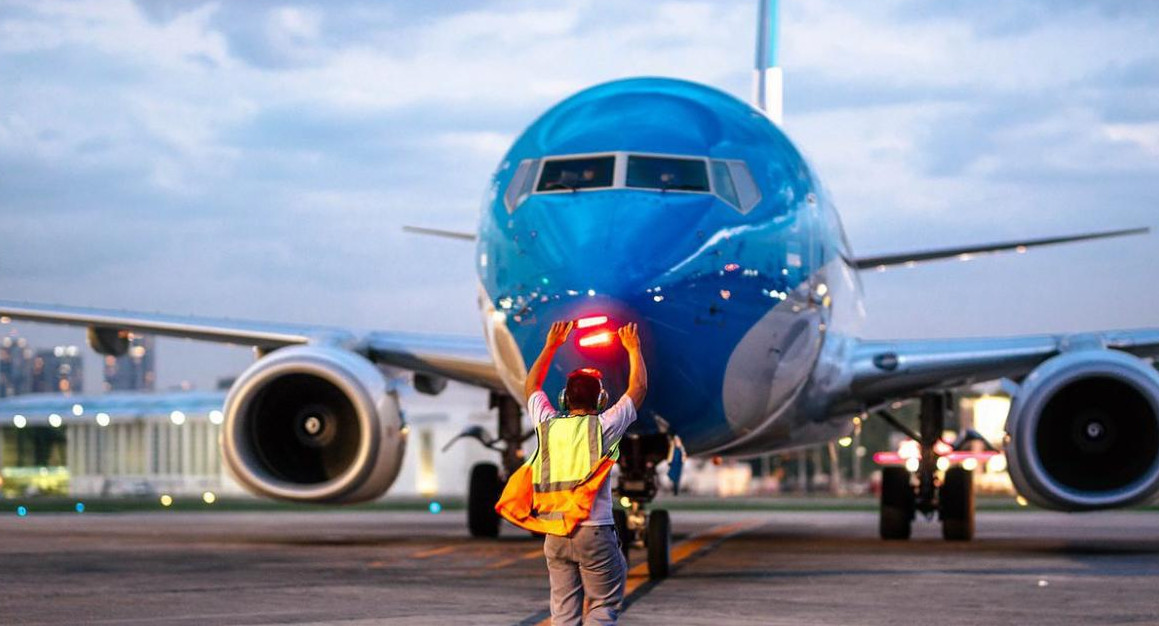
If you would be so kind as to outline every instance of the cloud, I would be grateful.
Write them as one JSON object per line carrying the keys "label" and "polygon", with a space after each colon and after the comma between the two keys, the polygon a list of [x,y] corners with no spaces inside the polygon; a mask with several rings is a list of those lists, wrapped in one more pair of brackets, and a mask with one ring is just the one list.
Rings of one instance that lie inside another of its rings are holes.
{"label": "cloud", "polygon": [[[403,235],[404,222],[470,230],[489,177],[509,142],[541,112],[576,89],[630,75],[665,75],[694,79],[748,97],[756,6],[753,0],[626,3],[609,0],[385,3],[380,2],[113,0],[91,3],[9,2],[0,18],[0,216],[9,235],[0,251],[0,297],[292,321],[467,332],[477,329],[473,246]],[[782,3],[782,59],[786,66],[787,127],[836,197],[857,252],[883,251],[1148,223],[1155,193],[1159,70],[1154,13],[1145,2],[1022,2],[996,6],[954,1],[825,2]],[[1067,278],[1128,294],[1121,305],[1154,309],[1148,297],[1091,252],[1077,250],[1029,259],[979,262],[980,270],[931,268],[870,277],[871,335],[968,330],[1031,328],[1031,302],[996,317],[933,306],[925,325],[904,314],[923,293],[941,302],[958,290],[1011,297],[990,284],[997,267],[1045,290]],[[198,354],[166,376],[208,382],[239,361]],[[1097,327],[1103,313],[1092,306],[1055,306],[1054,324]],[[1147,268],[1147,246],[1138,242],[1122,247],[1122,266]],[[1080,259],[1084,266],[1060,273],[1066,258]]]}

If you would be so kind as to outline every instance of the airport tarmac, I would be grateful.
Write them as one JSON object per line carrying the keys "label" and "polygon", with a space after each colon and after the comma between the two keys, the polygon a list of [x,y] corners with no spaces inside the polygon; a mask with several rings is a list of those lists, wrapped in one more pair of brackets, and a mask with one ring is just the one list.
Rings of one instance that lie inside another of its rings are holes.
{"label": "airport tarmac", "polygon": [[[509,526],[499,541],[468,539],[462,513],[344,512],[183,513],[170,511],[156,513],[0,515],[0,623],[13,624],[145,623],[150,624],[538,624],[547,617],[547,582],[539,541]],[[1132,512],[1068,515],[1029,511],[979,513],[977,540],[967,544],[942,542],[936,523],[917,523],[913,541],[884,543],[876,538],[876,515],[862,512],[674,512],[674,576],[658,584],[648,583],[642,565],[633,569],[623,624],[982,624],[1159,623],[1159,513]]]}

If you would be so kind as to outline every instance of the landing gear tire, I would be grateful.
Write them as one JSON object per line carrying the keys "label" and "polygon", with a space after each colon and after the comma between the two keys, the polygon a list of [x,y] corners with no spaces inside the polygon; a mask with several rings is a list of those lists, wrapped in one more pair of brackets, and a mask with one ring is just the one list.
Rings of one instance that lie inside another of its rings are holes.
{"label": "landing gear tire", "polygon": [[653,510],[649,512],[646,530],[646,537],[647,559],[649,571],[649,578],[653,580],[660,580],[668,577],[670,570],[670,550],[671,536],[668,512],[664,510]]}
{"label": "landing gear tire", "polygon": [[943,538],[948,541],[970,541],[974,535],[975,501],[973,489],[973,473],[961,467],[954,467],[947,470],[939,493],[939,516],[941,520]]}
{"label": "landing gear tire", "polygon": [[879,532],[882,539],[889,540],[906,540],[910,538],[915,510],[915,493],[910,481],[910,474],[904,467],[885,467],[882,472]]}
{"label": "landing gear tire", "polygon": [[628,525],[627,515],[626,511],[619,509],[613,509],[613,517],[615,529],[626,566],[630,566],[629,552],[633,537]]}
{"label": "landing gear tire", "polygon": [[502,484],[499,477],[499,469],[497,465],[488,463],[479,463],[472,467],[470,478],[467,507],[468,528],[472,537],[487,538],[499,537],[500,517],[494,508],[502,492]]}

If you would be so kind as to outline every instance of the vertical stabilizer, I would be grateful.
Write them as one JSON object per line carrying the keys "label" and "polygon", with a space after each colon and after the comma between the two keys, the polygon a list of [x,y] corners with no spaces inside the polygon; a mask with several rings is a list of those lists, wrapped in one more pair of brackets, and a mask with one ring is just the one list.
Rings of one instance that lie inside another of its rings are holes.
{"label": "vertical stabilizer", "polygon": [[754,77],[753,104],[762,110],[780,127],[783,123],[783,73],[777,62],[778,30],[778,0],[759,0],[757,44]]}

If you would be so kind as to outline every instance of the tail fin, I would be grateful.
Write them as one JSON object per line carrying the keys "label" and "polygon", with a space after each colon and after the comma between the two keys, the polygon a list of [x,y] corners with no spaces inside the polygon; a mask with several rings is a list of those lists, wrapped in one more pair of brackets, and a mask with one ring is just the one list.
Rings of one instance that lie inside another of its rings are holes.
{"label": "tail fin", "polygon": [[777,63],[778,25],[778,0],[759,0],[759,8],[756,59],[753,90],[753,104],[762,110],[779,126],[783,125],[783,72]]}

